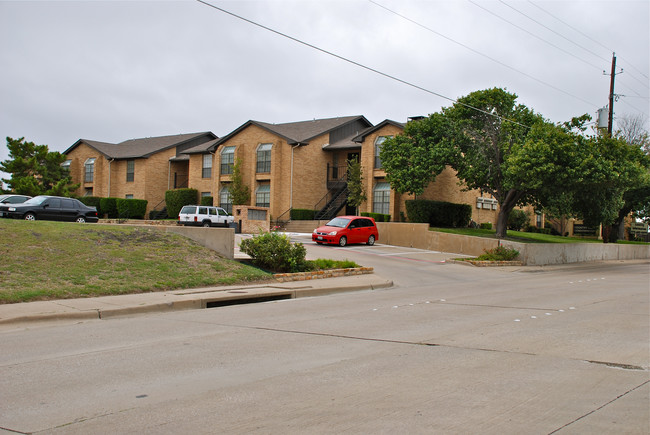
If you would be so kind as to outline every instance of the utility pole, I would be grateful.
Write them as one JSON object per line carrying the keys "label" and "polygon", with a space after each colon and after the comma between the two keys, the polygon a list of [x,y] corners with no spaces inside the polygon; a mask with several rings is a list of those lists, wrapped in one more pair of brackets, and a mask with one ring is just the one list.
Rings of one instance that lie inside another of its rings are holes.
{"label": "utility pole", "polygon": [[616,58],[615,53],[613,53],[612,60],[610,79],[609,107],[608,122],[608,129],[607,127],[608,135],[611,137],[613,130],[613,108],[615,96],[614,92],[614,88],[616,69]]}

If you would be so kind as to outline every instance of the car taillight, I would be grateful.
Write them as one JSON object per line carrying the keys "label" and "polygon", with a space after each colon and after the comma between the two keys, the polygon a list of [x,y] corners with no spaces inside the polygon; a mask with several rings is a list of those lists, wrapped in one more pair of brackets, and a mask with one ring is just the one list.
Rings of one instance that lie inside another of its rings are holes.
{"label": "car taillight", "polygon": [[194,221],[197,222],[198,221],[198,217],[196,216],[194,216]]}

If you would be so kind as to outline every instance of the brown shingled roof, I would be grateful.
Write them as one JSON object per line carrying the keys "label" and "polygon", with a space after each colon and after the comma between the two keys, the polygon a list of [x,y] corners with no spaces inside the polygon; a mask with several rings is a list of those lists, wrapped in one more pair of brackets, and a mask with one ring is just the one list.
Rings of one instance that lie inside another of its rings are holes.
{"label": "brown shingled roof", "polygon": [[215,147],[229,139],[250,125],[255,125],[271,132],[285,139],[290,144],[297,144],[304,145],[314,138],[327,133],[337,128],[354,121],[361,120],[369,125],[373,125],[363,117],[364,116],[352,116],[312,120],[279,124],[274,124],[250,120],[232,132],[218,140]]}
{"label": "brown shingled roof", "polygon": [[217,138],[212,132],[195,133],[153,137],[127,140],[116,144],[83,139],[80,139],[63,153],[68,153],[78,146],[82,142],[95,149],[107,158],[114,159],[146,158],[152,154],[170,148],[175,147],[201,136],[208,135],[213,137],[213,140]]}

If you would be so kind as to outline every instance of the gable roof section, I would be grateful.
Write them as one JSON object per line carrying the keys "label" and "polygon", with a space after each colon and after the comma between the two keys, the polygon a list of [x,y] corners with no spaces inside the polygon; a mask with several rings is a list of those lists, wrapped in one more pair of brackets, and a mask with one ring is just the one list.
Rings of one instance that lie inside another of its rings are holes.
{"label": "gable roof section", "polygon": [[352,138],[352,141],[355,142],[360,143],[364,141],[366,136],[382,128],[387,125],[392,125],[399,128],[403,130],[406,124],[391,120],[387,119],[374,126],[372,126],[363,131],[359,134]]}
{"label": "gable roof section", "polygon": [[330,118],[279,124],[274,124],[250,120],[232,132],[217,141],[214,148],[225,142],[249,126],[254,125],[259,127],[285,139],[289,145],[307,145],[309,141],[317,137],[330,132],[347,124],[359,121],[369,126],[373,125],[363,116],[348,116],[346,117]]}
{"label": "gable roof section", "polygon": [[212,142],[218,137],[211,132],[201,132],[199,133],[184,134],[154,137],[127,140],[117,144],[88,140],[84,139],[80,139],[63,153],[66,154],[70,152],[80,144],[84,143],[102,154],[107,158],[112,159],[146,158],[153,154],[170,148],[179,146],[190,141],[206,135]]}

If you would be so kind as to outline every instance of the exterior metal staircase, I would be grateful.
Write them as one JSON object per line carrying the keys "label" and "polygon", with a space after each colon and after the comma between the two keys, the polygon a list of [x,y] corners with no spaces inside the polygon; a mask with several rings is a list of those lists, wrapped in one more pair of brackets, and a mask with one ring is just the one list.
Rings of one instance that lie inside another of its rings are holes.
{"label": "exterior metal staircase", "polygon": [[334,193],[331,200],[321,209],[315,214],[315,220],[328,220],[334,218],[337,214],[346,204],[349,191],[346,183],[345,185]]}

